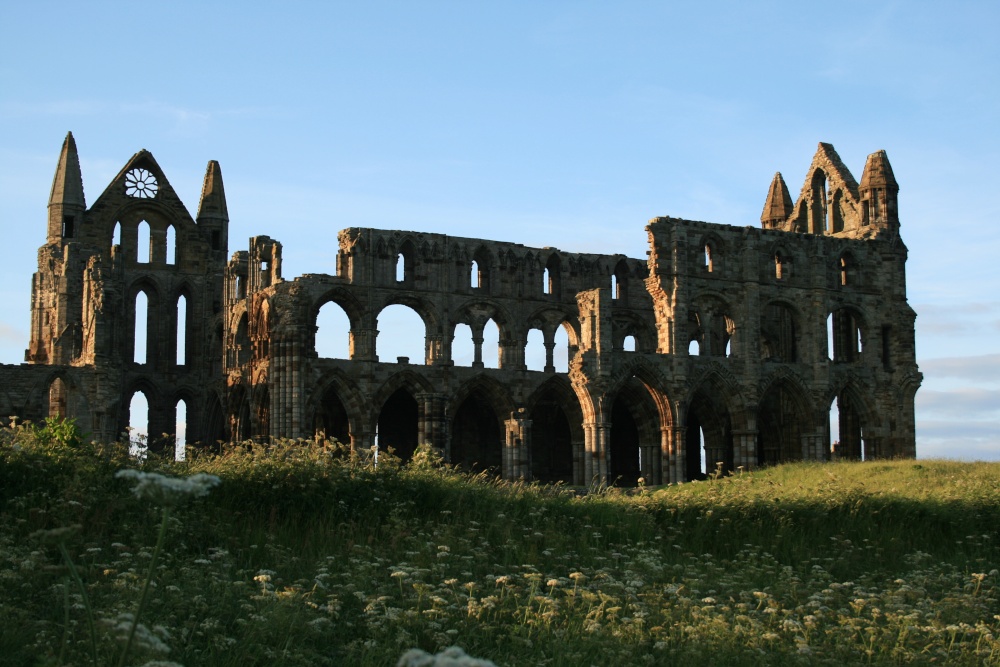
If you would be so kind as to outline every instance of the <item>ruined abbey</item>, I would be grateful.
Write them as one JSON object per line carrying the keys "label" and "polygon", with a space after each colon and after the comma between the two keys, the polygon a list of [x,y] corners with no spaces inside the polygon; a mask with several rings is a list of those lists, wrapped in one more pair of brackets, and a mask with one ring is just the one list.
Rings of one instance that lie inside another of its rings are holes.
{"label": "ruined abbey", "polygon": [[[227,203],[219,163],[209,161],[197,214],[192,218],[149,151],[137,152],[88,209],[75,140],[68,134],[58,160],[48,208],[47,234],[32,281],[30,340],[24,364],[0,366],[0,414],[35,420],[58,415],[72,418],[95,439],[117,440],[130,422],[130,404],[138,391],[147,398],[149,433],[173,433],[179,402],[184,401],[188,444],[251,439],[331,437],[365,452],[377,444],[406,460],[421,443],[435,447],[452,463],[513,478],[572,483],[662,484],[697,479],[716,469],[746,469],[785,461],[915,456],[914,397],[922,379],[915,361],[914,319],[905,290],[906,247],[899,236],[898,187],[884,150],[869,155],[859,185],[830,144],[820,144],[795,201],[778,173],[770,184],[759,226],[737,227],[665,217],[648,222],[649,256],[644,260],[413,231],[347,228],[337,234],[336,275],[281,276],[281,243],[264,235],[250,238],[248,248],[229,255]],[[382,358],[379,354],[379,315],[395,303],[414,309],[423,322],[424,358]],[[350,320],[349,354],[327,359],[316,354],[317,314],[332,301]],[[457,327],[470,329],[475,352],[471,365],[456,365],[452,353]],[[544,340],[546,367],[529,371],[524,353],[530,335]],[[568,341],[568,372],[557,372],[553,354],[560,329]],[[497,350],[483,350],[485,326],[499,329]],[[496,353],[499,367],[486,369],[483,357]],[[169,439],[150,438],[151,448],[167,446]]]}

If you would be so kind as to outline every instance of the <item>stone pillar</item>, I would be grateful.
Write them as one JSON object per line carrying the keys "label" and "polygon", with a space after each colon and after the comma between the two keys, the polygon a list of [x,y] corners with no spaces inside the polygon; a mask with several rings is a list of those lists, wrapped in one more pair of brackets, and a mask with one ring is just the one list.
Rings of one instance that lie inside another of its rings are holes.
{"label": "stone pillar", "polygon": [[509,480],[522,479],[531,480],[530,450],[531,438],[531,420],[527,418],[527,414],[524,408],[521,408],[511,414],[511,418],[505,421],[506,436],[502,462],[502,478]]}
{"label": "stone pillar", "polygon": [[481,369],[485,367],[482,358],[482,347],[484,340],[484,336],[483,334],[484,324],[474,323],[470,327],[472,330],[472,339],[474,346],[474,359],[472,365],[473,368]]}
{"label": "stone pillar", "polygon": [[554,359],[554,349],[555,345],[554,336],[554,331],[547,330],[543,330],[543,342],[545,349],[545,361],[544,372],[549,373],[555,372]]}
{"label": "stone pillar", "polygon": [[[757,460],[757,436],[758,434],[756,430],[733,430],[733,461],[734,469],[738,469],[741,467],[745,470],[750,470],[756,466]],[[710,467],[715,463],[711,461],[707,463]]]}
{"label": "stone pillar", "polygon": [[447,441],[447,422],[445,414],[445,398],[443,394],[426,393],[417,397],[419,407],[418,414],[418,440],[417,445],[427,445],[434,448],[443,456],[445,452],[445,445]]}
{"label": "stone pillar", "polygon": [[661,450],[665,459],[664,464],[664,483],[670,483],[675,484],[684,482],[686,473],[686,462],[685,443],[686,427],[669,426],[662,429],[662,441]]}
{"label": "stone pillar", "polygon": [[350,330],[350,358],[354,361],[377,361],[376,346],[376,339],[379,332],[374,328],[359,328]]}
{"label": "stone pillar", "polygon": [[448,361],[448,357],[445,352],[444,347],[444,336],[440,334],[433,334],[426,337],[425,351],[426,365],[434,365],[443,364]]}
{"label": "stone pillar", "polygon": [[608,480],[608,464],[607,455],[610,442],[611,424],[601,419],[584,423],[585,444],[584,477],[585,484],[606,484]]}

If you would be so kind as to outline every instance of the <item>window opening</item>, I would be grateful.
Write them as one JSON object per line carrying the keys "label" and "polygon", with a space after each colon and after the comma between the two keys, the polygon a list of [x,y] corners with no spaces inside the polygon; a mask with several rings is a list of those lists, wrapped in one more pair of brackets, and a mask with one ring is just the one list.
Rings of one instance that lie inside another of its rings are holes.
{"label": "window opening", "polygon": [[318,312],[316,322],[315,348],[318,358],[350,359],[350,321],[346,313],[340,305],[331,301],[323,305]]}
{"label": "window opening", "polygon": [[148,400],[144,392],[140,390],[133,394],[129,404],[128,426],[129,432],[130,455],[137,458],[144,458],[148,449],[148,427],[149,411]]}
{"label": "window opening", "polygon": [[187,300],[184,295],[180,295],[177,300],[176,313],[176,365],[186,365],[186,355],[187,321]]}
{"label": "window opening", "polygon": [[700,346],[698,341],[696,338],[689,341],[688,352],[689,356],[698,356],[700,353]]}
{"label": "window opening", "polygon": [[452,342],[451,355],[453,364],[457,366],[463,366],[468,367],[472,366],[475,356],[475,351],[471,328],[468,324],[460,323],[455,326]]}
{"label": "window opening", "polygon": [[551,277],[549,269],[546,267],[543,271],[543,294],[551,294]]}
{"label": "window opening", "polygon": [[623,351],[629,351],[634,352],[636,349],[636,340],[633,335],[629,335],[624,338],[623,343]]}
{"label": "window opening", "polygon": [[66,215],[63,217],[62,234],[62,238],[73,238],[74,234],[74,217],[70,215]]}
{"label": "window opening", "polygon": [[116,222],[113,229],[112,236],[112,246],[121,246],[121,226],[120,222]]}
{"label": "window opening", "polygon": [[471,264],[470,285],[472,288],[477,289],[482,286],[481,281],[480,268],[478,262],[474,259]]}
{"label": "window opening", "polygon": [[216,230],[211,232],[211,244],[213,250],[220,250],[221,238],[220,232]]}
{"label": "window opening", "polygon": [[169,225],[167,228],[166,237],[166,265],[174,265],[176,260],[176,232],[173,225]]}
{"label": "window opening", "polygon": [[150,226],[145,220],[139,223],[137,234],[137,263],[148,263],[150,259],[151,242],[150,235]]}
{"label": "window opening", "polygon": [[553,363],[555,367],[555,371],[561,373],[567,373],[568,371],[570,349],[569,348],[569,337],[564,324],[557,327],[554,336]]}
{"label": "window opening", "polygon": [[618,284],[617,276],[612,273],[611,280],[611,289],[612,299],[616,300],[619,299]]}
{"label": "window opening", "polygon": [[524,360],[527,369],[533,371],[544,371],[546,361],[546,352],[544,342],[544,333],[539,329],[530,329],[527,335],[527,340],[524,353]]}
{"label": "window opening", "polygon": [[395,269],[395,278],[396,282],[404,282],[406,271],[406,265],[405,267],[406,259],[402,253],[397,254]]}
{"label": "window opening", "polygon": [[713,265],[712,248],[710,244],[706,243],[704,247],[704,265],[706,268],[707,272],[713,272]]}
{"label": "window opening", "polygon": [[147,333],[148,311],[148,296],[144,291],[140,290],[135,297],[134,320],[133,325],[134,357],[133,361],[137,364],[147,364]]}
{"label": "window opening", "polygon": [[187,416],[187,406],[185,401],[182,399],[177,402],[175,413],[175,460],[182,461],[186,459],[186,438]]}
{"label": "window opening", "polygon": [[496,369],[500,367],[499,326],[491,319],[486,324],[483,331],[482,356],[485,369],[486,368]]}
{"label": "window opening", "polygon": [[377,353],[380,360],[391,364],[403,358],[414,364],[424,364],[426,360],[426,328],[420,315],[410,307],[398,303],[387,307],[380,312],[377,319]]}

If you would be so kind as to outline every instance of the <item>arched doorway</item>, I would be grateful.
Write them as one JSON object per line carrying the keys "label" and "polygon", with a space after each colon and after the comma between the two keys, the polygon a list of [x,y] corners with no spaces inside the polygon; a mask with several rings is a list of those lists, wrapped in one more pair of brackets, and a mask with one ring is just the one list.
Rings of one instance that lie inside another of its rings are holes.
{"label": "arched doorway", "polygon": [[376,438],[380,451],[392,450],[394,454],[402,460],[407,461],[411,459],[416,449],[418,441],[418,403],[409,391],[404,388],[400,388],[390,395],[383,405],[378,417]]}
{"label": "arched doorway", "polygon": [[451,429],[451,445],[450,462],[466,470],[475,471],[489,470],[497,473],[501,472],[503,446],[505,437],[503,428],[492,405],[483,391],[477,389],[471,392],[461,403],[455,413]]}
{"label": "arched doorway", "polygon": [[689,406],[686,423],[685,444],[686,476],[688,480],[704,479],[721,466],[722,471],[731,471],[734,467],[733,441],[731,419],[728,409],[716,392],[701,388],[694,395]]}
{"label": "arched doorway", "polygon": [[801,460],[803,456],[802,435],[810,430],[810,411],[802,404],[801,397],[803,393],[787,381],[775,383],[766,391],[759,404],[757,422],[758,429],[757,460],[758,465],[775,465],[783,462]]}

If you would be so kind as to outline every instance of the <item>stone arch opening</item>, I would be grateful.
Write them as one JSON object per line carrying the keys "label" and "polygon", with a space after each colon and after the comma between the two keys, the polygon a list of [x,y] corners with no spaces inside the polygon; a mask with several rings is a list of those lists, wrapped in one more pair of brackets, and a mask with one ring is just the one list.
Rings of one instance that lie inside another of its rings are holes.
{"label": "stone arch opening", "polygon": [[485,247],[479,246],[473,255],[470,279],[470,287],[486,294],[490,293],[491,282],[490,278],[492,265],[490,253]]}
{"label": "stone arch opening", "polygon": [[734,467],[734,458],[732,424],[730,412],[724,401],[714,390],[702,386],[695,392],[688,407],[686,423],[685,442],[686,480],[704,479],[720,467],[722,471],[731,471]]}
{"label": "stone arch opening", "polygon": [[176,230],[174,224],[168,224],[165,236],[165,264],[170,265],[174,265],[176,261],[177,242],[176,237]]}
{"label": "stone arch opening", "polygon": [[812,177],[810,184],[811,203],[810,210],[810,232],[814,234],[822,234],[827,231],[827,218],[828,202],[827,179],[825,172],[821,169],[817,168]]}
{"label": "stone arch opening", "polygon": [[801,460],[803,456],[803,436],[813,430],[812,411],[806,402],[807,393],[803,388],[787,380],[777,380],[767,389],[759,402],[757,416],[758,437],[757,444],[757,465],[774,465],[785,462]]}
{"label": "stone arch opening", "polygon": [[149,424],[151,408],[151,403],[146,389],[138,388],[131,393],[128,400],[124,421],[129,435],[130,455],[140,457],[145,456],[149,447]]}
{"label": "stone arch opening", "polygon": [[179,366],[183,366],[188,364],[188,340],[190,333],[188,326],[190,307],[189,299],[183,291],[177,297],[175,304],[175,315],[174,319],[175,325],[174,337],[175,345],[175,364]]}
{"label": "stone arch opening", "polygon": [[833,458],[847,460],[868,460],[878,455],[877,448],[869,442],[868,436],[871,421],[867,414],[865,398],[855,387],[848,383],[836,393],[830,403],[829,416],[827,427],[829,450]]}
{"label": "stone arch opening", "polygon": [[544,371],[546,363],[546,351],[543,331],[539,328],[532,328],[527,332],[524,354],[525,365],[527,370],[536,371]]}
{"label": "stone arch opening", "polygon": [[552,378],[536,391],[529,402],[528,410],[532,424],[530,455],[532,479],[540,482],[572,484],[583,479],[582,458],[584,435],[582,427],[583,417],[576,395],[563,378]]}
{"label": "stone arch opening", "polygon": [[838,287],[857,286],[859,282],[858,275],[857,263],[853,255],[849,252],[844,252],[839,257],[837,263],[837,283]]}
{"label": "stone arch opening", "polygon": [[559,298],[561,291],[561,260],[558,253],[552,253],[549,257],[544,267],[543,276],[542,290],[544,294]]}
{"label": "stone arch opening", "polygon": [[66,383],[62,377],[57,377],[49,384],[48,395],[48,417],[64,419],[68,418],[69,396],[69,390]]}
{"label": "stone arch opening", "polygon": [[408,239],[400,245],[396,256],[395,267],[395,281],[402,286],[408,288],[412,288],[414,283],[415,271],[416,250],[411,240]]}
{"label": "stone arch opening", "polygon": [[241,313],[237,326],[235,337],[236,357],[237,365],[242,366],[248,363],[250,359],[252,347],[249,334],[248,315],[246,311]]}
{"label": "stone arch opening", "polygon": [[400,387],[391,394],[383,404],[378,416],[376,432],[376,443],[381,451],[391,451],[404,462],[411,459],[418,443],[419,406],[412,393],[405,387]]}
{"label": "stone arch opening", "polygon": [[828,357],[836,363],[848,363],[860,361],[862,356],[863,347],[864,322],[861,313],[850,307],[839,307],[830,312],[827,323],[828,344]]}
{"label": "stone arch opening", "polygon": [[132,348],[132,362],[141,365],[156,363],[156,346],[159,341],[156,332],[158,302],[157,293],[154,287],[147,283],[141,283],[133,286],[131,297],[128,302],[130,311],[131,333],[127,338]]}
{"label": "stone arch opening", "polygon": [[319,437],[334,440],[340,443],[350,445],[352,441],[350,421],[346,407],[340,396],[338,389],[335,385],[329,384],[322,393],[314,415],[313,426],[314,433]]}
{"label": "stone arch opening", "polygon": [[381,361],[390,363],[395,360],[401,363],[412,363],[421,365],[426,363],[426,324],[420,313],[411,305],[399,303],[392,303],[383,308],[376,317],[376,325],[378,332],[376,351]]}
{"label": "stone arch opening", "polygon": [[450,457],[451,463],[469,471],[489,471],[499,475],[501,471],[505,432],[497,413],[491,395],[480,386],[469,391],[455,409],[450,431],[451,438]]}
{"label": "stone arch opening", "polygon": [[145,264],[149,263],[152,251],[151,228],[149,223],[145,220],[141,220],[137,227],[136,263]]}
{"label": "stone arch opening", "polygon": [[183,398],[179,398],[174,407],[174,443],[175,447],[174,454],[176,460],[184,460],[186,456],[187,432],[188,412],[187,401]]}
{"label": "stone arch opening", "polygon": [[799,331],[795,309],[783,302],[769,302],[762,311],[760,322],[760,353],[761,359],[767,361],[791,363],[798,361],[798,341]]}
{"label": "stone arch opening", "polygon": [[629,268],[626,261],[622,258],[616,265],[612,274],[612,299],[620,301],[627,302],[629,294]]}
{"label": "stone arch opening", "polygon": [[614,396],[610,414],[611,428],[609,440],[608,463],[609,480],[618,486],[635,487],[640,478],[652,482],[654,470],[654,453],[659,451],[660,435],[658,411],[645,384],[634,377],[628,380]]}

